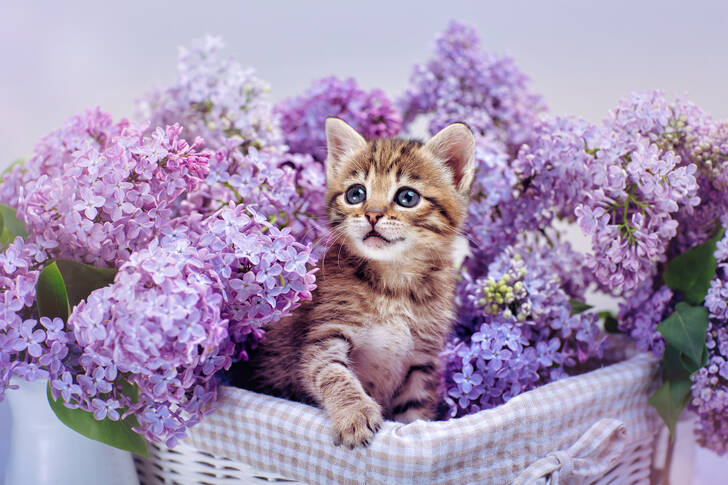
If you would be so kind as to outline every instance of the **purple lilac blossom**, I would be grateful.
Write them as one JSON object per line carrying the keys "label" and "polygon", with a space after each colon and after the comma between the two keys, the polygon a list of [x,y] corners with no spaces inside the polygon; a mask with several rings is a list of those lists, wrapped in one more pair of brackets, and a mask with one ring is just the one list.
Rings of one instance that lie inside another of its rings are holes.
{"label": "purple lilac blossom", "polygon": [[[582,295],[587,283],[584,277],[569,277],[564,271],[570,264],[582,262],[567,244],[557,243],[553,252],[544,240],[534,236],[504,250],[489,267],[485,275],[474,278],[465,269],[457,294],[459,313],[455,335],[441,355],[445,369],[442,391],[451,418],[500,405],[520,393],[545,383],[564,377],[586,363],[602,357],[603,337],[596,324],[597,316],[590,312],[571,316],[570,297]],[[568,287],[575,295],[568,294],[562,287]]]}
{"label": "purple lilac blossom", "polygon": [[368,92],[359,87],[354,78],[340,79],[332,76],[316,80],[305,93],[296,97],[284,100],[276,105],[275,111],[279,116],[284,139],[291,152],[312,155],[318,162],[323,162],[326,157],[326,142],[324,124],[326,117],[337,117],[343,119],[366,138],[382,138],[396,135],[401,130],[402,118],[383,91],[375,89]]}
{"label": "purple lilac blossom", "polygon": [[634,341],[637,348],[644,351],[650,351],[659,357],[663,354],[665,347],[664,337],[657,330],[657,326],[672,313],[674,308],[673,293],[668,287],[662,286],[655,291],[652,281],[646,281],[637,286],[631,294],[625,297],[624,302],[619,303],[618,326],[619,330],[629,335]]}
{"label": "purple lilac blossom", "polygon": [[532,140],[527,144],[523,144],[515,157],[510,157],[502,143],[480,136],[476,148],[476,175],[466,227],[474,247],[473,252],[481,263],[488,263],[506,247],[513,244],[520,233],[549,226],[554,219],[574,220],[574,209],[586,199],[587,191],[591,189],[592,182],[587,176],[590,165],[594,164],[594,158],[583,149],[596,138],[596,127],[580,119],[555,117],[543,120],[532,127]]}
{"label": "purple lilac blossom", "polygon": [[686,166],[693,164],[698,168],[695,174],[698,185],[697,196],[701,205],[688,204],[679,210],[675,217],[681,226],[671,253],[678,254],[707,240],[714,230],[716,221],[728,208],[728,173],[725,169],[725,164],[728,160],[728,122],[716,120],[691,102],[680,98],[670,102],[660,90],[633,94],[627,99],[621,101],[606,123],[610,130],[618,135],[625,147],[641,138],[646,138],[659,147],[661,154],[671,151],[680,156],[679,163]]}
{"label": "purple lilac blossom", "polygon": [[192,42],[189,47],[179,48],[177,79],[172,86],[147,96],[139,104],[140,117],[149,121],[152,128],[181,122],[192,135],[203,137],[207,147],[216,150],[224,147],[231,140],[245,153],[251,146],[258,149],[280,147],[281,135],[269,96],[270,87],[267,83],[257,78],[253,69],[243,67],[233,60],[223,56],[224,43],[221,38],[208,36]]}
{"label": "purple lilac blossom", "polygon": [[[708,349],[708,363],[692,376],[692,400],[689,407],[698,415],[695,431],[698,443],[723,456],[728,450],[728,312],[725,308],[728,304],[728,233],[718,242],[715,254],[719,266],[705,300],[705,305],[709,311],[710,322],[706,339],[706,345]],[[728,217],[723,216],[724,227],[728,226]]]}
{"label": "purple lilac blossom", "polygon": [[587,200],[576,207],[575,212],[580,228],[591,240],[593,253],[588,256],[587,264],[604,290],[617,294],[628,294],[641,283],[651,280],[657,269],[657,264],[667,261],[668,244],[677,235],[678,221],[674,218],[679,209],[696,207],[700,201],[697,195],[696,168],[694,164],[682,165],[680,157],[671,151],[662,152],[657,145],[644,138],[635,139],[626,138],[624,133],[613,132],[609,145],[600,146],[596,154],[596,162],[589,167],[588,177],[595,185],[586,195]]}
{"label": "purple lilac blossom", "polygon": [[531,138],[531,131],[539,116],[546,109],[542,99],[529,91],[527,77],[517,67],[511,58],[482,51],[477,33],[474,29],[461,23],[453,21],[436,39],[434,56],[426,63],[415,66],[410,79],[410,86],[397,102],[403,114],[406,128],[419,115],[430,115],[429,130],[432,135],[452,122],[466,122],[477,136],[496,134],[495,138],[505,143],[510,153],[515,153],[520,145]]}
{"label": "purple lilac blossom", "polygon": [[230,141],[226,147],[216,151],[210,159],[211,170],[204,183],[196,190],[190,192],[182,205],[181,214],[196,213],[210,215],[232,202],[254,207],[258,213],[280,228],[288,227],[295,238],[304,244],[318,242],[327,231],[323,211],[325,180],[322,165],[316,162],[308,155],[281,153],[250,148],[244,154],[239,148],[239,143]]}

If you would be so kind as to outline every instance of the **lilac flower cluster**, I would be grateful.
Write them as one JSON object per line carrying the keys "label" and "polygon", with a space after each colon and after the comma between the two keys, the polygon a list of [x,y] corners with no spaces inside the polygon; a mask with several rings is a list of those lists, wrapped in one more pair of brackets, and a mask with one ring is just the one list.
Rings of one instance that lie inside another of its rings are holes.
{"label": "lilac flower cluster", "polygon": [[[718,242],[714,256],[718,262],[718,269],[705,300],[705,305],[709,311],[710,321],[706,339],[706,345],[708,349],[708,363],[692,376],[692,399],[690,406],[697,414],[699,419],[696,425],[695,432],[699,443],[721,455],[728,451],[728,234]],[[724,227],[728,227],[728,217],[723,216]]]}
{"label": "lilac flower cluster", "polygon": [[213,168],[203,184],[196,190],[189,193],[182,205],[182,213],[197,213],[209,215],[228,205],[231,201],[253,207],[262,215],[279,228],[288,227],[297,240],[304,243],[318,242],[326,230],[323,214],[325,179],[322,165],[313,161],[309,156],[249,148],[246,154],[239,150],[237,142],[230,142],[228,146],[215,152],[210,160]]}
{"label": "lilac flower cluster", "polygon": [[178,124],[153,131],[150,136],[143,136],[142,130],[124,121],[115,124],[109,115],[97,109],[71,118],[61,128],[45,138],[37,145],[35,153],[25,164],[18,199],[13,203],[27,227],[32,227],[34,241],[54,257],[65,258],[108,267],[114,267],[127,260],[131,252],[142,248],[168,223],[183,193],[198,187],[207,175],[209,154],[198,152],[199,140],[191,145],[180,137],[181,128]]}
{"label": "lilac flower cluster", "polygon": [[141,119],[149,120],[152,128],[180,122],[192,135],[202,137],[208,147],[216,150],[224,147],[232,139],[244,153],[251,147],[259,149],[280,146],[281,135],[268,94],[270,90],[268,84],[256,77],[254,70],[245,68],[231,59],[221,56],[225,45],[220,38],[209,36],[193,41],[189,47],[181,47],[179,51],[177,80],[172,86],[146,96],[139,104]]}
{"label": "lilac flower cluster", "polygon": [[246,358],[244,345],[254,345],[262,336],[262,328],[265,324],[279,319],[297,306],[301,299],[311,299],[311,292],[315,287],[315,270],[310,269],[317,261],[312,254],[310,245],[303,245],[292,236],[289,228],[279,229],[251,206],[235,205],[231,203],[195,229],[198,247],[203,248],[210,256],[210,262],[216,274],[220,275],[226,300],[221,306],[221,316],[230,321],[230,339],[238,346],[236,358]]}
{"label": "lilac flower cluster", "polygon": [[[112,285],[92,292],[88,299],[76,306],[68,321],[80,354],[77,360],[66,363],[63,370],[51,376],[52,389],[66,400],[96,414],[97,419],[135,414],[139,420],[139,432],[151,439],[164,440],[173,447],[186,430],[212,409],[217,387],[216,372],[229,368],[234,359],[247,358],[245,349],[261,339],[263,325],[288,313],[301,298],[310,298],[314,282],[310,249],[298,243],[285,231],[279,231],[250,209],[232,205],[198,224],[194,230],[180,226],[152,240],[146,248],[135,252],[121,267]],[[127,382],[137,388],[138,398],[125,394]]]}
{"label": "lilac flower cluster", "polygon": [[[229,367],[233,360],[247,359],[247,350],[261,339],[264,325],[287,314],[315,289],[313,248],[298,241],[291,230],[300,230],[296,209],[306,211],[306,202],[297,191],[295,176],[307,173],[314,185],[317,172],[296,171],[289,167],[305,156],[277,155],[250,147],[247,156],[239,150],[199,151],[201,139],[190,145],[181,138],[179,124],[148,132],[125,121],[114,123],[110,116],[95,109],[73,119],[39,143],[34,156],[20,169],[12,170],[2,182],[22,182],[16,193],[4,189],[8,202],[18,207],[18,215],[32,230],[27,242],[19,237],[0,254],[0,400],[13,376],[30,380],[50,378],[52,392],[69,407],[80,407],[100,419],[118,420],[132,414],[138,419],[140,434],[172,445],[213,406],[217,388],[216,373]],[[39,318],[35,306],[35,286],[44,263],[53,256],[119,269],[113,284],[95,291],[73,309],[67,321]],[[209,161],[215,159],[230,170],[209,173]],[[201,194],[220,194],[214,203],[196,203]],[[214,192],[220,186],[228,192]]]}
{"label": "lilac flower cluster", "polygon": [[340,79],[332,76],[316,80],[307,91],[299,96],[284,100],[276,105],[275,111],[279,116],[285,142],[293,153],[311,154],[315,159],[322,162],[326,157],[326,140],[323,128],[326,117],[339,117],[347,122],[366,138],[382,138],[396,135],[401,130],[402,118],[383,91],[375,89],[368,92],[359,87],[354,78]]}
{"label": "lilac flower cluster", "polygon": [[673,216],[681,208],[691,208],[698,205],[700,200],[697,196],[696,168],[693,164],[679,166],[680,158],[671,151],[661,152],[658,146],[643,139],[631,144],[618,143],[599,150],[598,159],[605,163],[595,164],[591,171],[592,179],[597,186],[588,194],[588,201],[575,210],[581,229],[591,238],[594,255],[589,258],[589,264],[601,285],[614,292],[629,292],[654,275],[657,263],[666,262],[668,244],[677,234],[678,223]]}
{"label": "lilac flower cluster", "polygon": [[442,355],[446,370],[443,389],[450,416],[456,416],[494,407],[527,390],[566,376],[578,368],[601,357],[603,338],[596,323],[598,317],[592,312],[571,315],[570,297],[582,297],[587,281],[583,277],[570,275],[569,270],[578,269],[583,259],[565,243],[555,243],[553,250],[540,238],[529,237],[504,250],[487,269],[487,274],[474,278],[466,271],[458,292],[459,316],[456,339],[450,342]]}
{"label": "lilac flower cluster", "polygon": [[0,400],[10,384],[10,380],[14,375],[24,379],[31,380],[48,377],[48,369],[58,368],[60,360],[67,354],[67,333],[63,328],[62,322],[45,318],[39,319],[35,307],[35,287],[44,262],[47,258],[46,253],[34,243],[27,243],[20,237],[16,237],[0,255]]}
{"label": "lilac flower cluster", "polygon": [[[278,119],[268,96],[269,86],[256,77],[252,69],[246,69],[233,60],[223,57],[223,43],[219,38],[208,37],[194,41],[188,48],[180,48],[177,82],[165,90],[150,94],[139,103],[142,119],[149,119],[152,127],[181,121],[190,133],[204,137],[204,148],[215,153],[209,159],[210,174],[197,190],[190,193],[183,205],[185,211],[212,214],[231,201],[256,205],[258,210],[281,228],[290,227],[295,238],[305,243],[318,241],[325,233],[323,210],[325,180],[322,166],[309,155],[289,153],[284,145]],[[323,122],[315,128],[323,135]],[[309,108],[318,109],[313,102]]]}
{"label": "lilac flower cluster", "polygon": [[669,288],[663,285],[655,291],[652,281],[645,281],[639,285],[634,290],[619,306],[618,323],[619,330],[629,335],[634,341],[637,348],[644,351],[649,351],[658,356],[662,356],[665,348],[665,340],[657,330],[657,326],[672,313],[674,308],[673,293]]}
{"label": "lilac flower cluster", "polygon": [[[87,299],[75,307],[67,322],[80,351],[77,361],[70,361],[63,371],[51,377],[51,388],[68,403],[96,413],[97,420],[107,416],[113,420],[125,414],[137,415],[141,432],[151,439],[165,440],[173,447],[176,439],[184,435],[184,429],[198,420],[214,397],[215,382],[212,378],[214,372],[231,363],[232,343],[228,338],[228,321],[220,317],[220,309],[224,296],[219,276],[206,262],[207,255],[183,236],[160,240],[154,239],[146,248],[134,252],[120,268],[112,285],[92,292]],[[125,393],[124,382],[137,386],[139,399]]]}
{"label": "lilac flower cluster", "polygon": [[578,118],[556,118],[542,120],[532,127],[532,140],[527,144],[523,144],[515,157],[509,156],[503,144],[480,136],[476,150],[476,175],[467,223],[469,233],[476,246],[477,259],[489,262],[506,247],[514,243],[520,233],[549,226],[556,217],[572,221],[575,207],[584,200],[593,182],[587,177],[588,169],[594,163],[594,158],[585,151],[584,147],[598,136],[596,127]]}
{"label": "lilac flower cluster", "polygon": [[410,79],[411,85],[398,101],[406,127],[418,116],[424,114],[431,115],[429,130],[433,134],[452,122],[462,121],[467,123],[478,136],[495,133],[496,138],[505,143],[511,153],[515,153],[520,145],[531,138],[531,131],[539,116],[546,109],[542,99],[529,91],[527,78],[509,57],[483,52],[475,29],[454,21],[436,38],[434,56],[425,64],[416,65]]}

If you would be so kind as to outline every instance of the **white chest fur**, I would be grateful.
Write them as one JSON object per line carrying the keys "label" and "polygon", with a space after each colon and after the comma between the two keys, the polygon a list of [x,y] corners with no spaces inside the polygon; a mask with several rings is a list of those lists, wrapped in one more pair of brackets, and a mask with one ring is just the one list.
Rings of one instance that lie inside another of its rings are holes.
{"label": "white chest fur", "polygon": [[349,356],[357,376],[367,392],[378,402],[387,409],[393,393],[402,382],[411,364],[414,350],[414,341],[409,326],[414,322],[408,312],[398,312],[394,311],[376,317],[385,317],[368,323],[358,332],[354,341],[354,347]]}

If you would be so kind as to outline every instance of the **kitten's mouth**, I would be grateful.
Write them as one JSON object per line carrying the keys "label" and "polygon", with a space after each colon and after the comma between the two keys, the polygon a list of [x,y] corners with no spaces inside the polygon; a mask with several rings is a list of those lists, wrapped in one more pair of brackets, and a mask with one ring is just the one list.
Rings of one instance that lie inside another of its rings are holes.
{"label": "kitten's mouth", "polygon": [[388,246],[396,242],[404,240],[404,238],[388,239],[386,238],[376,231],[372,230],[365,235],[363,239],[364,245],[373,248],[380,249]]}
{"label": "kitten's mouth", "polygon": [[371,238],[379,239],[387,243],[391,242],[376,231],[372,230],[364,236],[364,241],[365,241]]}
{"label": "kitten's mouth", "polygon": [[373,230],[364,236],[363,243],[366,246],[373,248],[380,249],[385,247],[389,245],[390,241],[377,232]]}

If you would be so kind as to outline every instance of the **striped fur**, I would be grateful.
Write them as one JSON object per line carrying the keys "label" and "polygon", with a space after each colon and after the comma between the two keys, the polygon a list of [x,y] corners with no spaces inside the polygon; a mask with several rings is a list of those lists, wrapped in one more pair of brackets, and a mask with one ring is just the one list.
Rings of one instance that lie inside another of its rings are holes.
{"label": "striped fur", "polygon": [[[265,339],[251,360],[254,364],[253,389],[322,406],[331,415],[335,442],[354,447],[368,444],[384,418],[406,422],[433,417],[437,401],[436,390],[439,374],[438,354],[442,349],[453,319],[453,296],[455,277],[452,261],[453,244],[465,216],[467,197],[450,167],[421,142],[396,139],[365,141],[346,125],[344,135],[352,137],[349,148],[345,142],[341,150],[329,143],[326,205],[332,232],[330,246],[322,261],[313,300],[305,303],[291,316],[269,325]],[[402,187],[412,188],[422,196],[418,205],[406,209],[394,203],[394,194]],[[346,202],[346,190],[354,184],[366,186],[367,200],[353,205]],[[371,230],[379,231],[393,242],[369,248],[361,239]],[[364,213],[373,211],[382,215],[373,226]],[[473,166],[461,163],[461,180]]]}

